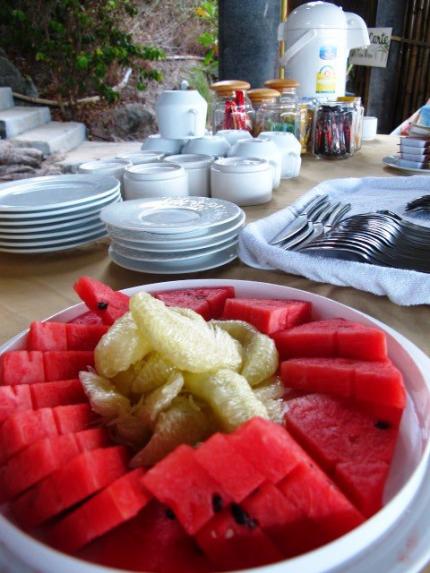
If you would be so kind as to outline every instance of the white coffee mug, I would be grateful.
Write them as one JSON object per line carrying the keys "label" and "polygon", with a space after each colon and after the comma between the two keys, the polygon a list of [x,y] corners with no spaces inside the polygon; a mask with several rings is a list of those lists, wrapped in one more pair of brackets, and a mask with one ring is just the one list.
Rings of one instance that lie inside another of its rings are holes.
{"label": "white coffee mug", "polygon": [[124,174],[124,187],[126,200],[143,198],[158,197],[175,197],[188,195],[188,179],[187,174],[183,167],[168,162],[160,161],[161,162],[148,163],[128,166]]}
{"label": "white coffee mug", "polygon": [[197,90],[166,90],[159,96],[156,106],[156,112],[159,129],[161,136],[165,138],[181,139],[193,137],[202,137],[205,133],[205,129],[207,113],[207,103]]}
{"label": "white coffee mug", "polygon": [[277,146],[273,141],[260,139],[240,140],[232,146],[228,153],[228,156],[236,156],[248,158],[258,158],[267,160],[272,167],[273,177],[273,188],[275,189],[279,186],[281,178],[282,156]]}

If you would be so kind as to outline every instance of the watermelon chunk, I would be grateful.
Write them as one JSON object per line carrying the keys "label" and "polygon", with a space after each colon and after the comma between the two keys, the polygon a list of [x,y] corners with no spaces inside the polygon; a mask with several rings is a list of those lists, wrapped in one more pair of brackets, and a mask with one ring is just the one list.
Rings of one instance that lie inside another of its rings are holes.
{"label": "watermelon chunk", "polygon": [[48,351],[43,353],[43,357],[45,372],[45,377],[46,381],[54,381],[66,379],[76,378],[81,370],[86,370],[88,366],[94,367],[94,353],[91,351],[83,351],[71,350],[69,351]]}
{"label": "watermelon chunk", "polygon": [[193,534],[201,528],[214,515],[218,508],[226,505],[230,500],[226,493],[222,491],[219,484],[213,480],[196,460],[194,451],[190,446],[182,445],[175,450],[146,473],[143,479],[144,486],[162,503],[168,506],[174,513],[181,524],[188,533]]}
{"label": "watermelon chunk", "polygon": [[23,385],[7,386],[0,386],[0,423],[2,422],[13,413],[30,409],[33,407],[32,397],[29,384],[21,384]]}
{"label": "watermelon chunk", "polygon": [[312,321],[287,330],[276,332],[273,336],[281,359],[305,357],[340,357],[358,360],[382,361],[387,359],[387,346],[385,333],[379,329],[342,319],[331,319],[333,320]]}
{"label": "watermelon chunk", "polygon": [[54,381],[28,385],[32,400],[33,406],[35,409],[47,407],[53,407],[61,405],[69,405],[89,402],[80,381],[80,379],[76,379]]}
{"label": "watermelon chunk", "polygon": [[104,324],[110,325],[128,311],[129,307],[129,297],[123,293],[112,290],[110,287],[95,279],[85,276],[78,279],[74,286],[74,290],[87,306],[92,311],[98,315],[102,320]]}
{"label": "watermelon chunk", "polygon": [[153,296],[164,302],[168,306],[173,306],[189,308],[202,315],[207,320],[220,317],[223,311],[225,302],[227,298],[234,298],[235,294],[234,287],[225,286],[223,287],[199,288],[194,288],[153,293]]}
{"label": "watermelon chunk", "polygon": [[0,356],[0,378],[3,385],[31,384],[45,381],[45,374],[43,357],[43,353],[39,351],[23,351],[10,351],[6,352]]}
{"label": "watermelon chunk", "polygon": [[11,459],[1,470],[2,498],[4,500],[13,498],[49,475],[81,452],[109,445],[110,441],[107,432],[100,428],[90,429],[72,434],[53,436],[39,440],[24,449]]}
{"label": "watermelon chunk", "polygon": [[19,524],[25,528],[31,528],[41,524],[50,518],[57,515],[105,487],[127,472],[127,457],[124,447],[118,446],[109,448],[96,449],[89,451],[85,451],[54,472],[11,504],[11,512]]}
{"label": "watermelon chunk", "polygon": [[281,362],[281,378],[286,386],[299,390],[310,392],[321,392],[356,400],[365,410],[368,403],[375,404],[370,413],[377,412],[377,405],[385,406],[381,414],[389,418],[381,418],[398,425],[402,412],[406,405],[406,393],[402,376],[399,370],[390,361],[380,362],[356,361],[339,358],[297,358]]}
{"label": "watermelon chunk", "polygon": [[66,330],[66,324],[57,322],[32,322],[29,331],[27,338],[27,344],[28,350],[37,350],[41,351],[56,350],[62,351],[68,349]]}
{"label": "watermelon chunk", "polygon": [[255,417],[241,426],[233,433],[228,436],[228,442],[244,457],[270,482],[277,483],[292,471],[300,461],[309,458],[302,449],[280,425]]}
{"label": "watermelon chunk", "polygon": [[73,324],[94,325],[99,325],[103,324],[102,318],[92,311],[88,311],[84,313],[73,319],[68,322],[68,324]]}
{"label": "watermelon chunk", "polygon": [[222,317],[224,319],[234,319],[246,321],[254,326],[263,333],[269,334],[295,326],[311,320],[312,305],[308,302],[293,300],[265,299],[237,298],[230,298],[225,301],[224,311]]}
{"label": "watermelon chunk", "polygon": [[144,473],[142,469],[137,469],[122,476],[113,482],[104,489],[56,524],[50,534],[50,538],[53,544],[61,550],[69,552],[76,551],[94,539],[135,516],[150,500],[151,496],[143,487],[141,480]]}
{"label": "watermelon chunk", "polygon": [[78,553],[78,557],[109,567],[130,571],[143,571],[165,573],[208,573],[214,569],[195,542],[193,538],[188,536],[177,520],[172,518],[164,506],[153,500],[134,518],[112,530],[93,542]]}
{"label": "watermelon chunk", "polygon": [[100,324],[92,324],[88,325],[82,324],[66,324],[67,346],[67,350],[94,350],[102,336],[108,331],[109,327],[108,325]]}
{"label": "watermelon chunk", "polygon": [[211,477],[220,484],[221,489],[227,493],[234,501],[239,503],[261,484],[262,484],[265,478],[240,452],[231,445],[227,437],[221,434],[217,433],[204,442],[195,452],[195,458]]}
{"label": "watermelon chunk", "polygon": [[227,508],[210,520],[196,535],[196,541],[213,563],[223,570],[234,570],[255,567],[279,561],[283,558],[282,553],[241,506],[235,504]]}
{"label": "watermelon chunk", "polygon": [[[382,506],[382,495],[388,468],[391,462],[398,435],[398,429],[359,410],[347,401],[317,394],[294,399],[288,402],[289,407],[285,417],[287,428],[304,448],[329,474],[364,514],[369,515],[370,507],[374,512]],[[365,478],[366,470],[369,475],[367,482]],[[371,472],[377,467],[377,472]]]}

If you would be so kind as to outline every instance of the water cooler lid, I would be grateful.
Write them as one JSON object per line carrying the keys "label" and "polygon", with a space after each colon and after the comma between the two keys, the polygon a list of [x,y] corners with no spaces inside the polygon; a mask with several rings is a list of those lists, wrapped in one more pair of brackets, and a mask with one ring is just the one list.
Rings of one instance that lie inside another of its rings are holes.
{"label": "water cooler lid", "polygon": [[291,12],[285,23],[286,30],[309,29],[347,29],[345,13],[342,8],[331,3],[320,1],[315,1],[301,5]]}

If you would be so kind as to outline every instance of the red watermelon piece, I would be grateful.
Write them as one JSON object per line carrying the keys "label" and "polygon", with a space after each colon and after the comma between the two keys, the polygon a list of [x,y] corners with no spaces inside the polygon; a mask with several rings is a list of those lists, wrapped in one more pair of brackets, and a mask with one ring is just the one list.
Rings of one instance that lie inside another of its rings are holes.
{"label": "red watermelon piece", "polygon": [[188,536],[178,521],[171,516],[164,506],[153,500],[134,518],[114,529],[93,542],[78,553],[78,557],[90,560],[104,566],[130,571],[143,571],[163,573],[208,573],[214,569],[195,542],[193,538]]}
{"label": "red watermelon piece", "polygon": [[82,276],[74,285],[74,289],[78,295],[91,311],[97,314],[102,320],[104,324],[110,325],[123,315],[129,308],[129,297],[123,293],[113,290],[107,285],[97,280],[87,276]]}
{"label": "red watermelon piece", "polygon": [[56,350],[63,351],[68,349],[66,330],[66,324],[59,322],[32,322],[29,331],[27,338],[27,346],[28,350],[37,350],[41,351]]}
{"label": "red watermelon piece", "polygon": [[220,484],[221,490],[226,492],[234,501],[239,503],[260,485],[264,482],[265,477],[232,445],[227,437],[221,434],[216,433],[195,450],[195,458],[211,477]]}
{"label": "red watermelon piece", "polygon": [[85,451],[54,472],[11,504],[11,512],[19,524],[25,528],[31,528],[41,524],[50,518],[58,515],[67,509],[107,486],[127,471],[127,457],[124,447],[118,447],[105,448]]}
{"label": "red watermelon piece", "polygon": [[175,450],[147,472],[143,479],[144,485],[159,501],[169,507],[174,513],[181,524],[188,533],[193,534],[199,530],[214,515],[218,508],[226,505],[230,500],[226,492],[222,491],[219,484],[211,477],[196,460],[194,451],[190,446],[182,445]]}
{"label": "red watermelon piece", "polygon": [[384,406],[378,417],[398,426],[403,411],[406,405],[406,393],[402,376],[399,370],[389,361],[381,362],[356,361],[339,358],[297,358],[281,362],[281,377],[284,383],[288,387],[307,392],[320,392],[355,400],[364,410],[369,411],[368,404],[373,405],[369,413],[378,413],[378,405]]}
{"label": "red watermelon piece", "polygon": [[135,516],[150,500],[152,496],[145,490],[141,482],[144,471],[139,468],[122,476],[113,482],[104,489],[61,520],[55,525],[50,533],[50,538],[54,546],[65,552],[74,552],[96,538]]}
{"label": "red watermelon piece", "polygon": [[333,319],[329,320],[314,321],[277,332],[273,336],[281,359],[304,357],[339,357],[360,360],[382,361],[387,359],[387,346],[385,333],[379,329],[342,319]]}
{"label": "red watermelon piece", "polygon": [[55,381],[28,385],[31,396],[34,409],[64,405],[78,404],[88,402],[88,399],[84,391],[80,379],[75,379]]}
{"label": "red watermelon piece", "polygon": [[43,357],[43,353],[39,351],[30,351],[22,350],[20,351],[10,351],[6,352],[0,356],[0,378],[3,385],[30,384],[45,381],[45,374]]}
{"label": "red watermelon piece", "polygon": [[24,449],[11,459],[1,470],[2,500],[13,498],[40,481],[83,451],[108,446],[110,441],[106,430],[99,428],[85,430],[80,432],[57,436],[53,436],[39,440]]}
{"label": "red watermelon piece", "polygon": [[311,320],[312,306],[309,302],[294,300],[266,299],[236,298],[230,298],[225,301],[224,311],[222,317],[224,319],[243,320],[253,325],[260,331],[264,333],[269,334],[295,326]]}
{"label": "red watermelon piece", "polygon": [[66,324],[67,348],[69,350],[94,350],[102,336],[108,331],[109,327],[108,325],[100,324],[91,324],[87,325],[83,324]]}
{"label": "red watermelon piece", "polygon": [[[356,493],[350,498],[364,514],[369,515],[369,506],[375,511],[382,506],[382,493],[387,473],[381,466],[389,468],[398,436],[398,429],[390,424],[379,420],[359,410],[350,402],[325,395],[314,394],[294,399],[288,402],[289,407],[285,417],[287,428],[304,448],[333,478],[346,494],[353,490],[359,490],[360,494]],[[358,476],[363,476],[367,470],[370,475],[376,463],[379,469],[368,481]],[[355,467],[357,468],[357,477],[354,477]]]}
{"label": "red watermelon piece", "polygon": [[2,422],[13,413],[30,409],[33,407],[32,397],[29,384],[21,384],[23,385],[7,386],[0,386],[0,423]]}
{"label": "red watermelon piece", "polygon": [[227,298],[234,298],[235,294],[235,288],[228,286],[222,287],[198,288],[182,289],[153,293],[153,296],[164,302],[168,306],[173,306],[189,308],[202,315],[207,320],[220,317],[223,311],[225,302]]}
{"label": "red watermelon piece", "polygon": [[88,311],[84,313],[69,321],[68,324],[73,324],[94,325],[99,325],[103,324],[102,318],[92,311]]}
{"label": "red watermelon piece", "polygon": [[67,351],[48,351],[43,353],[43,358],[45,373],[45,381],[53,381],[67,379],[76,378],[81,370],[86,370],[88,366],[94,367],[94,353],[91,351],[84,351],[71,350]]}

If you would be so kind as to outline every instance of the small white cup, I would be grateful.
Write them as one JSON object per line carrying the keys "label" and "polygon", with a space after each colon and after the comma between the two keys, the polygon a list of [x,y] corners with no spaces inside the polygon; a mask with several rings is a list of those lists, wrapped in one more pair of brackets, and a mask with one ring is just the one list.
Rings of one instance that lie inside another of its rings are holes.
{"label": "small white cup", "polygon": [[181,139],[170,139],[162,137],[160,134],[153,134],[144,139],[142,145],[141,149],[144,151],[153,151],[169,155],[174,154],[180,153],[185,141]]}
{"label": "small white cup", "polygon": [[158,162],[148,163],[128,166],[124,174],[124,192],[126,200],[143,198],[158,197],[167,197],[188,196],[188,179],[186,171],[181,166],[163,161]]}
{"label": "small white cup", "polygon": [[272,197],[272,168],[267,160],[255,158],[230,157],[217,159],[211,166],[211,191],[212,197],[230,201],[240,206],[245,206],[261,204],[270,201]]}
{"label": "small white cup", "polygon": [[114,177],[120,182],[122,195],[124,195],[123,181],[123,177],[126,167],[131,164],[127,160],[114,158],[116,159],[96,160],[81,164],[78,168],[79,173],[106,175],[109,175]]}
{"label": "small white cup", "polygon": [[190,196],[199,196],[210,197],[210,166],[214,159],[212,156],[199,154],[180,154],[167,157],[169,162],[180,165],[186,170],[188,177],[188,191]]}
{"label": "small white cup", "polygon": [[245,130],[233,130],[235,129],[230,130],[226,129],[227,130],[220,130],[216,132],[216,135],[222,136],[227,140],[230,145],[234,145],[238,141],[241,139],[252,139],[252,136],[249,131]]}
{"label": "small white cup", "polygon": [[239,140],[235,145],[233,145],[228,154],[230,156],[236,156],[248,158],[258,158],[267,160],[272,167],[273,175],[273,188],[277,188],[279,186],[281,178],[282,156],[277,146],[273,141],[260,139],[247,139],[243,140]]}
{"label": "small white cup", "polygon": [[363,116],[363,124],[362,141],[368,141],[372,140],[376,137],[377,133],[377,129],[378,119],[377,117],[369,116]]}
{"label": "small white cup", "polygon": [[160,152],[152,151],[140,151],[142,152],[129,153],[121,154],[114,158],[114,160],[122,160],[134,165],[139,164],[153,162],[162,160],[166,154]]}
{"label": "small white cup", "polygon": [[224,137],[217,135],[207,135],[200,138],[190,139],[184,146],[181,153],[188,154],[198,154],[209,155],[215,157],[222,157],[226,155],[230,149],[230,145]]}
{"label": "small white cup", "polygon": [[282,155],[281,178],[285,179],[295,177],[299,175],[301,164],[301,144],[293,134],[288,132],[272,131],[266,131],[259,134],[258,139],[268,140],[272,141],[276,144]]}

